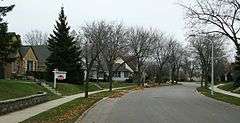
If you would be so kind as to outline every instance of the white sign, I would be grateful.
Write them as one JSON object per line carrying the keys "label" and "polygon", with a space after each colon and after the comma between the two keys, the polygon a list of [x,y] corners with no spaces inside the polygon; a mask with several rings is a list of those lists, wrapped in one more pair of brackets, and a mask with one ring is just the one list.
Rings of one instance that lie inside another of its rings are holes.
{"label": "white sign", "polygon": [[56,71],[55,77],[57,77],[54,79],[62,80],[66,79],[66,73],[68,72],[60,71]]}
{"label": "white sign", "polygon": [[62,80],[66,79],[66,73],[68,72],[63,71],[59,71],[56,69],[53,71],[54,75],[54,85],[53,85],[55,89],[56,87],[56,80],[59,79],[57,80]]}

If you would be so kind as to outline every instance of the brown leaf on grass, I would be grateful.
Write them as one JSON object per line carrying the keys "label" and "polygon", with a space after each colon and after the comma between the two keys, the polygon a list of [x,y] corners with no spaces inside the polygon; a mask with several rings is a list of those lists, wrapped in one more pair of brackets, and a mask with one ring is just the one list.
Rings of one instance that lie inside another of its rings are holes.
{"label": "brown leaf on grass", "polygon": [[[79,105],[73,109],[66,111],[63,115],[59,116],[57,121],[62,122],[67,121],[73,119],[78,116],[80,115],[78,114],[81,114],[89,108],[89,105],[85,104],[81,104]],[[91,104],[95,102],[95,100],[89,100],[89,104]]]}
{"label": "brown leaf on grass", "polygon": [[114,91],[113,94],[110,95],[109,98],[116,98],[121,97],[127,93],[126,91]]}
{"label": "brown leaf on grass", "polygon": [[144,87],[142,86],[138,86],[132,89],[133,91],[138,90],[144,90]]}

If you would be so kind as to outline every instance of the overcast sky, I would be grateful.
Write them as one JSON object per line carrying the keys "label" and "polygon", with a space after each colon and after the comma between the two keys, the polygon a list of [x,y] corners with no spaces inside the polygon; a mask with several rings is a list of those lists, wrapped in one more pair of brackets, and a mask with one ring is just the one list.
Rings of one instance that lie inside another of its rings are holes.
{"label": "overcast sky", "polygon": [[5,4],[14,3],[16,6],[12,12],[7,15],[6,19],[9,23],[9,31],[13,31],[18,33],[22,35],[32,30],[37,29],[49,33],[53,30],[53,27],[58,16],[61,6],[64,5],[66,14],[68,18],[69,23],[72,28],[77,30],[81,25],[97,20],[115,21],[122,22],[128,26],[140,26],[156,28],[174,36],[180,41],[184,41],[184,13],[181,7],[175,4],[181,0],[9,0],[4,2],[0,2],[1,4]]}

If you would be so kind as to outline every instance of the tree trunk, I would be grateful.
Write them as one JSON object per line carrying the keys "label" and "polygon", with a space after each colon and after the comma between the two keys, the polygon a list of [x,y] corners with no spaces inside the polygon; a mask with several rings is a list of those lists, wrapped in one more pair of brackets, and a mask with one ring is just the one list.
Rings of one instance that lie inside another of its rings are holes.
{"label": "tree trunk", "polygon": [[171,71],[172,80],[172,84],[176,84],[173,82],[177,79],[175,79],[176,77],[175,76],[175,72],[176,68],[175,70],[175,64]]}
{"label": "tree trunk", "polygon": [[138,82],[137,82],[140,87],[142,83],[141,80],[141,66],[138,64],[137,79]]}
{"label": "tree trunk", "polygon": [[209,75],[207,71],[205,74],[205,75],[204,79],[205,77],[204,85],[206,89],[208,86],[209,77],[207,76]]}
{"label": "tree trunk", "polygon": [[179,81],[180,83],[180,67],[178,67],[177,70],[177,78],[176,83],[177,85]]}
{"label": "tree trunk", "polygon": [[113,82],[112,78],[113,74],[112,76],[113,73],[111,72],[110,71],[108,80],[109,82],[109,89],[110,93],[112,90],[112,86]]}
{"label": "tree trunk", "polygon": [[163,69],[162,64],[158,69],[157,71],[159,72],[156,73],[157,77],[158,84],[162,83],[162,67]]}
{"label": "tree trunk", "polygon": [[204,75],[204,71],[202,69],[201,80],[201,87],[203,87],[203,83]]}
{"label": "tree trunk", "polygon": [[88,98],[88,94],[89,86],[89,71],[87,71],[86,79],[85,84],[85,98]]}
{"label": "tree trunk", "polygon": [[96,83],[99,84],[99,67],[97,67],[97,76],[96,74],[97,78]]}
{"label": "tree trunk", "polygon": [[97,63],[97,82],[99,85],[99,79],[100,67],[100,60],[98,58]]}

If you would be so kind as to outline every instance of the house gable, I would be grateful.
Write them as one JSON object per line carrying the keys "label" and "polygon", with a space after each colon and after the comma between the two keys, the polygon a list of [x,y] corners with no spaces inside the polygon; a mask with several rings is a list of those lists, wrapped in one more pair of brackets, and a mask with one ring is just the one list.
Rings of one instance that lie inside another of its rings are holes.
{"label": "house gable", "polygon": [[[31,48],[33,47],[29,47],[29,48],[26,53],[24,57],[23,55],[23,65],[22,63],[25,72],[30,70],[31,71],[36,71],[38,64],[38,58],[37,58],[35,53],[33,49]],[[32,68],[29,68],[30,67]]]}
{"label": "house gable", "polygon": [[117,64],[124,64],[122,63],[126,62],[125,64],[125,68],[132,72],[134,72],[132,68],[128,65],[128,63],[121,58],[119,56],[115,62]]}
{"label": "house gable", "polygon": [[23,59],[26,60],[37,61],[38,60],[32,48],[30,47],[25,55],[24,57],[23,55]]}

